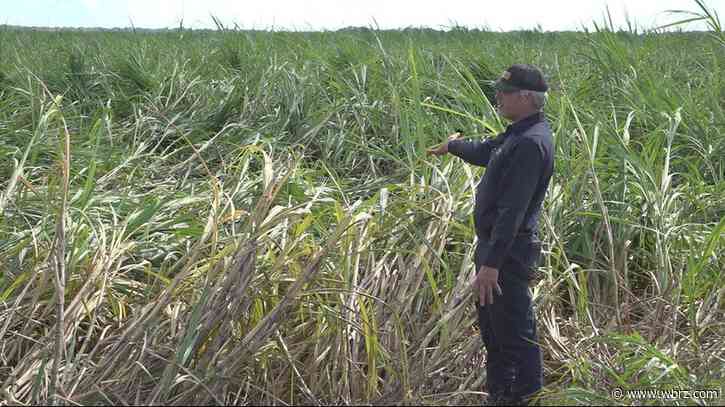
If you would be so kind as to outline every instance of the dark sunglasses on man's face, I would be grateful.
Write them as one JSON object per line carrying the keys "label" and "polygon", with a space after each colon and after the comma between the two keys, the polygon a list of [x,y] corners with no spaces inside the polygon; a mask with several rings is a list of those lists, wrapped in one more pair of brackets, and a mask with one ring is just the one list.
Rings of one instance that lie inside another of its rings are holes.
{"label": "dark sunglasses on man's face", "polygon": [[516,93],[520,91],[519,89],[508,89],[504,90],[496,90],[497,94],[506,94],[508,95]]}

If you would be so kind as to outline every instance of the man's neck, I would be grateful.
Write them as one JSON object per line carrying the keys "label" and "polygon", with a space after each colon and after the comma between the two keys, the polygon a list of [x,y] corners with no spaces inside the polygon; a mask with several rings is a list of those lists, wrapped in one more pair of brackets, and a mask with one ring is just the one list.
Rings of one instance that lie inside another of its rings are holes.
{"label": "man's neck", "polygon": [[512,124],[514,124],[531,116],[535,114],[539,113],[539,110],[533,110],[523,113],[517,118],[512,121]]}

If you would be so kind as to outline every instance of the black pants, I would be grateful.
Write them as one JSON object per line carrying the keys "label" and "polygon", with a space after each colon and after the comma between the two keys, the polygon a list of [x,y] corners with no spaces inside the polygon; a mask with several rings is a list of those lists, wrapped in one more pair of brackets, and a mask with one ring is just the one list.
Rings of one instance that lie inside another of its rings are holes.
{"label": "black pants", "polygon": [[[522,264],[511,259],[506,261],[499,271],[499,284],[502,290],[502,295],[495,295],[494,304],[477,304],[480,331],[487,353],[486,371],[487,375],[487,390],[491,399],[499,401],[521,402],[542,388],[543,383],[542,370],[542,359],[538,341],[535,317],[527,278],[528,270]],[[477,252],[476,267],[480,269],[479,256]],[[478,250],[485,250],[485,241]]]}

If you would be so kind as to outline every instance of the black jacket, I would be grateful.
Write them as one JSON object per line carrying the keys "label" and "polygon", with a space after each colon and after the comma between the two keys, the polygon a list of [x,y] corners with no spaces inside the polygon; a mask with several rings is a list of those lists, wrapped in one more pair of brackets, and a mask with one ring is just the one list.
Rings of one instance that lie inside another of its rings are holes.
{"label": "black jacket", "polygon": [[505,132],[492,139],[481,142],[460,140],[451,141],[448,146],[449,152],[471,164],[486,167],[486,171],[477,187],[474,214],[474,221],[478,238],[489,245],[481,260],[483,265],[499,269],[510,254],[517,257],[511,250],[517,240],[536,239],[538,228],[538,220],[546,191],[553,173],[554,163],[553,139],[550,128],[543,115],[540,111],[508,126]]}

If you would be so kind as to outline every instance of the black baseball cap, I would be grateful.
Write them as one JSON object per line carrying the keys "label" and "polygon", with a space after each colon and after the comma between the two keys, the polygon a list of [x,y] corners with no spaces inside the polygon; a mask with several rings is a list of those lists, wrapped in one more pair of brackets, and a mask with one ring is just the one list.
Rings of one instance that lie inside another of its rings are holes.
{"label": "black baseball cap", "polygon": [[506,92],[511,92],[519,90],[530,90],[540,92],[547,92],[548,86],[541,71],[535,66],[527,64],[515,64],[502,73],[501,77],[494,82],[494,88],[499,91]]}

